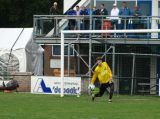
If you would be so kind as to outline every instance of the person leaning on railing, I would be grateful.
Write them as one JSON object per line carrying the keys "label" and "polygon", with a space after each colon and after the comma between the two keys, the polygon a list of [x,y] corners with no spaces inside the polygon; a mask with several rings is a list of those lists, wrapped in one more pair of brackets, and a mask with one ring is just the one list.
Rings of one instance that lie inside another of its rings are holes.
{"label": "person leaning on railing", "polygon": [[[80,19],[77,19],[76,22],[76,29],[79,30],[80,30]],[[80,8],[77,4],[76,9],[76,16],[79,16],[80,14]]]}
{"label": "person leaning on railing", "polygon": [[[100,15],[108,15],[108,11],[105,7],[104,4],[101,4],[100,7],[100,11],[99,9]],[[105,17],[104,16],[104,18],[105,18]]]}
{"label": "person leaning on railing", "polygon": [[119,14],[119,10],[116,4],[113,4],[113,7],[110,14],[111,15],[110,20],[111,18],[111,25],[112,25],[111,29],[114,29],[114,24],[116,26],[116,30],[117,29],[119,17],[118,18]]}
{"label": "person leaning on railing", "polygon": [[100,21],[98,17],[96,16],[100,15],[100,10],[95,7],[97,6],[94,6],[92,10],[93,10],[92,13],[94,15],[93,20],[93,29],[98,30],[102,29],[101,28],[101,27],[99,23]]}
{"label": "person leaning on railing", "polygon": [[131,11],[130,10],[127,6],[127,4],[128,3],[124,2],[122,3],[122,7],[119,12],[119,16],[121,17],[121,29],[127,29],[128,25],[129,17],[127,17],[131,15]]}
{"label": "person leaning on railing", "polygon": [[100,15],[104,16],[100,18],[102,19],[100,23],[101,24],[101,28],[103,28],[102,24],[103,26],[102,21],[103,23],[105,18],[106,20],[106,16],[104,15],[108,15],[108,11],[105,7],[104,4],[101,4],[100,7],[100,11],[99,9]]}
{"label": "person leaning on railing", "polygon": [[[138,6],[134,6],[134,8],[132,12],[133,19],[132,17],[132,23],[133,29],[140,29],[141,27],[141,17],[140,16],[142,15],[140,9],[139,10]],[[134,32],[134,37],[139,37],[136,32],[135,34]]]}
{"label": "person leaning on railing", "polygon": [[82,6],[80,11],[80,15],[84,16],[84,19],[82,21],[82,30],[88,30],[89,28],[89,18],[88,18],[85,16],[89,15],[89,13],[87,9],[83,6]]}
{"label": "person leaning on railing", "polygon": [[142,15],[140,9],[139,10],[138,6],[134,6],[134,10],[132,12],[133,17],[132,21],[133,25],[133,29],[140,29],[141,18],[139,17]]}
{"label": "person leaning on railing", "polygon": [[[71,30],[75,30],[76,28],[76,20],[74,19],[69,19],[68,24],[68,29]],[[74,15],[75,16],[76,15],[76,11],[74,10],[72,9],[74,8],[70,8],[67,14],[67,15],[71,16]]]}

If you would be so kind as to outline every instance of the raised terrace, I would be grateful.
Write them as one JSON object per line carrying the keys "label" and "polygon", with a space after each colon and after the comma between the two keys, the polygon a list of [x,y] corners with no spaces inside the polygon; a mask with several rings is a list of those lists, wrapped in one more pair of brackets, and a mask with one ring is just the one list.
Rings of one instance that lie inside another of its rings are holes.
{"label": "raised terrace", "polygon": [[[134,18],[132,17],[126,17],[119,19],[119,23],[117,23],[117,26],[111,26],[111,23],[110,16],[92,16],[92,18],[89,17],[91,16],[71,16],[73,17],[66,15],[59,16],[47,15],[34,15],[34,41],[39,44],[51,44],[60,43],[60,34],[62,30],[89,30],[89,29],[94,30],[115,30],[115,32],[113,33],[107,33],[91,34],[91,36],[88,35],[90,34],[66,34],[65,37],[65,43],[69,43],[78,38],[78,42],[74,42],[77,43],[89,43],[89,38],[93,39],[92,40],[92,43],[98,43],[119,44],[160,44],[160,33],[157,32],[153,33],[149,32],[141,33],[116,33],[116,30],[131,30],[148,29],[146,30],[152,29],[151,27],[152,23],[157,23],[157,25],[159,25],[160,19],[157,17],[141,16],[139,19],[139,25],[138,29],[134,29],[133,26],[135,25],[134,22]],[[80,23],[78,29],[77,28],[69,29],[68,22],[70,20],[78,20]],[[101,26],[100,27],[99,29],[95,24],[98,21]],[[83,21],[87,19],[88,20],[88,24],[84,24]],[[56,27],[54,27],[53,23],[53,19],[56,23]],[[129,24],[126,24],[126,19],[129,19]],[[85,25],[88,25],[88,29],[85,29],[84,28]],[[124,20],[124,24],[120,24],[122,20]],[[91,18],[92,22],[89,22]]]}

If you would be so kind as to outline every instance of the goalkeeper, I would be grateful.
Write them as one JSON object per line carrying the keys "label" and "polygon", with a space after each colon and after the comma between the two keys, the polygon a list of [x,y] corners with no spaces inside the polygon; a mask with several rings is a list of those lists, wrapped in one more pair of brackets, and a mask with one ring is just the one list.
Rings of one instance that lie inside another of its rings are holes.
{"label": "goalkeeper", "polygon": [[98,78],[100,85],[100,89],[98,93],[94,94],[92,94],[92,101],[94,101],[95,97],[99,97],[103,96],[104,92],[106,91],[108,87],[110,88],[109,95],[109,100],[107,101],[112,102],[112,98],[114,90],[114,84],[112,80],[112,73],[110,68],[106,62],[102,62],[102,58],[100,57],[99,57],[95,60],[97,60],[97,67],[95,69],[93,76],[91,80],[91,85],[94,85],[94,83],[97,77],[98,77]]}

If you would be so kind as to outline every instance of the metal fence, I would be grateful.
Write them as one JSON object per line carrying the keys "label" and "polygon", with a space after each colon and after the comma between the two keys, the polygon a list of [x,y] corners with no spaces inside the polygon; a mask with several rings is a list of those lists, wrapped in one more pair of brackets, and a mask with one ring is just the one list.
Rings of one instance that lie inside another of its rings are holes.
{"label": "metal fence", "polygon": [[[141,16],[137,17],[129,16],[119,16],[118,19],[114,19],[114,17],[109,16],[97,15],[99,16],[93,15],[90,19],[90,16],[76,16],[60,15],[56,16],[52,15],[34,15],[34,25],[33,23],[34,30],[34,34],[35,38],[45,36],[46,38],[60,37],[60,34],[61,30],[92,30],[98,30],[117,29],[151,29],[153,28],[152,25],[157,26],[157,29],[160,25],[160,18],[157,16]],[[133,33],[124,34],[120,33],[122,34],[110,34],[105,37],[114,38],[125,38],[123,37],[132,38],[159,38],[160,34],[140,33],[133,34]],[[68,37],[72,37],[75,35],[74,34],[72,36],[68,36]],[[89,21],[91,20],[92,22]]]}

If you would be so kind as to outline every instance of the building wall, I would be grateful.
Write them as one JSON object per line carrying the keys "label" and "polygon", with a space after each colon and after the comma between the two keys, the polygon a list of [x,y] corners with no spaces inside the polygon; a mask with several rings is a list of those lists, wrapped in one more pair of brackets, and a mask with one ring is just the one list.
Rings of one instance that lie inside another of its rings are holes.
{"label": "building wall", "polygon": [[[45,45],[44,47],[43,45],[44,51],[44,75],[47,76],[60,76],[60,68],[51,68],[50,65],[50,60],[53,59],[59,59],[60,61],[60,56],[52,56],[52,46],[50,45]],[[73,56],[71,56],[70,59],[70,64],[71,62],[70,67],[70,74],[73,76],[74,73],[75,61]],[[65,60],[63,61],[65,61],[64,63],[65,65],[64,64],[65,70],[65,75],[69,74],[68,73],[68,58],[69,57],[65,56]]]}
{"label": "building wall", "polygon": [[13,75],[13,80],[17,80],[19,85],[19,87],[17,89],[18,92],[30,92],[31,88],[31,77],[32,73],[30,72],[17,72],[13,74],[14,76]]}
{"label": "building wall", "polygon": [[53,75],[52,74],[52,69],[50,69],[50,64],[51,54],[52,48],[49,44],[49,46],[45,45],[44,47],[43,45],[44,51],[44,75],[49,76]]}

